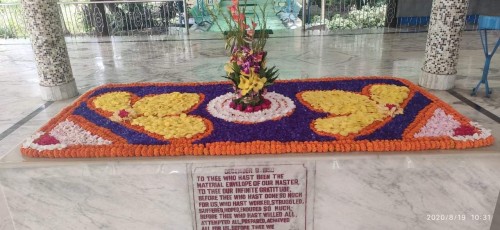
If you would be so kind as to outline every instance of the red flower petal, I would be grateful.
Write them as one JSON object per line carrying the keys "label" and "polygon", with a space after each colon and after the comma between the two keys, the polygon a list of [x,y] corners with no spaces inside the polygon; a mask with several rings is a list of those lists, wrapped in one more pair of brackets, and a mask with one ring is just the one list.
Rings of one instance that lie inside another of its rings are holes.
{"label": "red flower petal", "polygon": [[461,125],[461,126],[455,129],[454,130],[454,136],[467,136],[474,135],[476,132],[476,128],[469,125]]}
{"label": "red flower petal", "polygon": [[393,104],[386,104],[385,106],[390,110],[395,107],[397,106]]}
{"label": "red flower petal", "polygon": [[44,134],[32,142],[36,143],[34,144],[43,145],[49,145],[58,144],[61,142],[55,138],[48,133],[46,133]]}
{"label": "red flower petal", "polygon": [[129,115],[129,111],[128,113],[127,111],[122,109],[123,110],[120,110],[118,114],[119,116],[119,117],[123,118],[128,116]]}

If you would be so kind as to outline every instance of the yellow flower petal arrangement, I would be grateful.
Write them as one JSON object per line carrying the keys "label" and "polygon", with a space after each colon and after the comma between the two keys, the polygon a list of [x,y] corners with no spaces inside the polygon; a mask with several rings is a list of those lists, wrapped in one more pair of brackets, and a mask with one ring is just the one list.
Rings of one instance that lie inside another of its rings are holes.
{"label": "yellow flower petal arrangement", "polygon": [[130,103],[131,97],[130,93],[126,92],[110,92],[112,93],[107,93],[97,97],[93,102],[96,108],[104,110],[109,112],[113,112],[121,110],[130,108]]}
{"label": "yellow flower petal arrangement", "polygon": [[396,104],[394,105],[400,104],[407,98],[410,92],[410,91],[408,87],[392,85],[372,85],[369,89],[370,99],[380,104]]}
{"label": "yellow flower petal arrangement", "polygon": [[200,98],[199,94],[191,93],[184,93],[175,92],[171,93],[163,94],[152,96],[147,96],[141,99],[134,104],[133,107],[136,112],[145,116],[156,116],[161,117],[169,115],[179,115],[184,112],[190,109],[199,102]]}
{"label": "yellow flower petal arrangement", "polygon": [[190,110],[200,103],[201,98],[199,94],[193,93],[185,93],[175,92],[143,97],[132,104],[132,95],[127,92],[111,92],[99,96],[93,100],[94,107],[114,114],[109,119],[118,122],[127,122],[132,126],[142,127],[149,132],[160,135],[165,139],[182,138],[191,138],[195,135],[205,133],[207,129],[205,122],[202,118],[185,114]]}
{"label": "yellow flower petal arrangement", "polygon": [[356,93],[339,90],[311,91],[307,91],[303,92],[298,95],[306,105],[313,110],[330,114],[330,117],[316,119],[311,125],[313,129],[321,133],[325,133],[345,137],[352,134],[356,134],[378,121],[382,121],[387,117],[402,113],[400,106],[408,96],[410,91],[407,87],[392,85],[373,85],[368,89],[369,95],[365,95]]}
{"label": "yellow flower petal arrangement", "polygon": [[157,117],[155,116],[143,116],[133,120],[131,124],[136,125],[143,126],[145,130],[154,133],[162,135],[165,139],[180,138],[191,138],[197,134],[204,133],[207,129],[202,118],[194,116],[187,116],[186,114],[182,114],[178,116]]}
{"label": "yellow flower petal arrangement", "polygon": [[346,115],[351,114],[356,112],[369,113],[374,113],[378,111],[376,102],[372,100],[367,96],[350,92],[339,90],[329,90],[327,91],[307,91],[303,92],[301,96],[314,110],[318,111],[332,114],[337,115]]}

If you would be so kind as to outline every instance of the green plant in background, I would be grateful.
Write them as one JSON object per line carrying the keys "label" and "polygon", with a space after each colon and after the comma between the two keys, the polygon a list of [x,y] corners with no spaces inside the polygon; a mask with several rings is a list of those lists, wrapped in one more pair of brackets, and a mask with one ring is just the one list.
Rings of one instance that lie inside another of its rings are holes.
{"label": "green plant in background", "polygon": [[[17,4],[8,4],[0,6],[0,38],[11,38],[26,37],[27,35],[24,23],[23,22],[23,18],[21,6]],[[0,3],[2,4],[15,2],[11,0],[1,0]]]}
{"label": "green plant in background", "polygon": [[1,27],[0,28],[0,38],[16,38],[16,36],[9,28]]}
{"label": "green plant in background", "polygon": [[348,18],[346,18],[339,15],[341,14],[335,14],[330,21],[326,23],[328,28],[332,30],[339,29],[354,29],[358,28],[358,25],[353,21]]}
{"label": "green plant in background", "polygon": [[368,5],[364,5],[360,10],[352,8],[348,15],[347,19],[351,21],[359,28],[368,28],[383,27],[385,23],[386,9],[388,5],[372,6]]}
{"label": "green plant in background", "polygon": [[[372,6],[368,4],[362,6],[359,10],[356,5],[352,5],[347,13],[341,14],[336,14],[331,17],[331,19],[326,19],[324,23],[330,30],[347,29],[377,28],[385,26],[385,21],[387,5],[383,4],[376,6]],[[315,15],[312,20],[312,24],[320,24],[320,16]]]}

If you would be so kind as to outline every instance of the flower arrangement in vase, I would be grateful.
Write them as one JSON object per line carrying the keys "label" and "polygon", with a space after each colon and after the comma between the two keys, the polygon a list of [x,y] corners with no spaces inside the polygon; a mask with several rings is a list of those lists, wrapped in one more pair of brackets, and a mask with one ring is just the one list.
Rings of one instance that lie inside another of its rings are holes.
{"label": "flower arrangement in vase", "polygon": [[[226,41],[226,50],[230,50],[230,60],[225,64],[224,69],[227,73],[224,77],[232,81],[235,92],[235,97],[230,104],[231,108],[246,112],[253,112],[269,108],[271,103],[262,96],[267,92],[267,87],[273,84],[278,77],[278,69],[274,66],[269,69],[266,65],[266,61],[267,53],[264,49],[266,44],[267,36],[266,31],[265,4],[263,8],[259,6],[261,17],[255,13],[249,24],[245,14],[246,6],[240,6],[239,0],[232,0],[232,4],[228,7],[230,18],[219,8],[219,15],[222,15],[229,29],[224,33]],[[218,18],[211,10],[210,12],[216,23]],[[220,31],[224,31],[218,23]]]}

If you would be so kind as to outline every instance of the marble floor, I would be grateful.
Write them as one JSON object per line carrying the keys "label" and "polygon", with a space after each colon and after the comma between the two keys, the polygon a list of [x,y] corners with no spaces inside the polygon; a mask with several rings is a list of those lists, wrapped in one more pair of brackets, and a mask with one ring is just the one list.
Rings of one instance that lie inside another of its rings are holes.
{"label": "marble floor", "polygon": [[[500,146],[498,141],[491,147],[464,151],[436,151],[400,153],[304,154],[275,156],[213,157],[194,158],[190,157],[133,159],[63,160],[31,159],[21,157],[18,149],[20,142],[74,100],[46,103],[40,99],[35,64],[30,44],[25,41],[0,41],[0,104],[4,110],[0,114],[0,200],[0,229],[194,229],[190,201],[187,195],[189,184],[186,177],[192,163],[210,165],[223,162],[234,165],[258,163],[271,165],[283,162],[309,163],[315,175],[313,208],[308,217],[309,229],[489,229],[492,219],[474,220],[470,215],[493,215],[500,189]],[[173,82],[222,80],[223,64],[227,59],[222,42],[218,37],[195,34],[188,37],[139,37],[106,40],[86,39],[68,39],[68,49],[76,82],[81,93],[93,87],[112,82]],[[293,33],[295,34],[277,34],[268,41],[269,63],[278,66],[283,79],[334,76],[385,75],[406,78],[416,82],[419,76],[424,56],[426,33],[349,34],[319,36]],[[456,88],[453,92],[439,91],[433,92],[460,112],[492,129],[494,136],[500,137],[500,124],[496,117],[500,114],[500,54],[494,57],[491,65],[490,84],[495,90],[491,98],[483,98],[484,90],[476,97],[469,96],[470,90],[480,78],[484,60],[478,34],[474,32],[465,32],[462,40]],[[465,220],[432,221],[426,217],[433,215],[468,215]]]}

